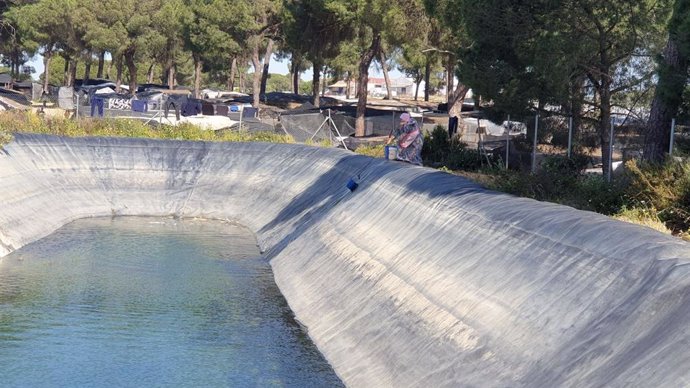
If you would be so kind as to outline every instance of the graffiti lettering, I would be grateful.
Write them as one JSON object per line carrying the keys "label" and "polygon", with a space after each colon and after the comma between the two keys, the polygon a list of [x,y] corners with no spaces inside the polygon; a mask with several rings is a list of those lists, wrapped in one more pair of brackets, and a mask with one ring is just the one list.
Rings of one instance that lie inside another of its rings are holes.
{"label": "graffiti lettering", "polygon": [[131,100],[129,99],[124,99],[112,98],[108,100],[108,109],[123,110],[131,110]]}

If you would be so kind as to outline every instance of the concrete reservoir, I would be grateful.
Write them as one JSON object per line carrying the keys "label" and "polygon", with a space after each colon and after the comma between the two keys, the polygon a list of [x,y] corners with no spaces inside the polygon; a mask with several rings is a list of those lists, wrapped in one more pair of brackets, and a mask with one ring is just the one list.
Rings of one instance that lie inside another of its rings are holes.
{"label": "concrete reservoir", "polygon": [[[690,386],[690,245],[678,239],[592,213],[489,191],[467,180],[435,170],[356,155],[346,151],[285,144],[191,142],[114,138],[70,138],[20,134],[0,151],[0,257],[49,234],[75,219],[119,215],[195,217],[236,221],[252,230],[272,267],[277,285],[316,345],[348,387],[528,386],[533,387],[581,386],[647,387]],[[347,189],[350,179],[358,185],[354,191]]]}

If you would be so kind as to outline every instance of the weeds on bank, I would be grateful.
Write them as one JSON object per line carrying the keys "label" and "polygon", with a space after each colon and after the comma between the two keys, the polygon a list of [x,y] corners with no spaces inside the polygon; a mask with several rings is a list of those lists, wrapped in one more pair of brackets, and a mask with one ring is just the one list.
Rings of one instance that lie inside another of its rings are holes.
{"label": "weeds on bank", "polygon": [[625,164],[626,204],[633,209],[642,209],[653,214],[671,230],[676,234],[680,234],[688,240],[688,231],[690,231],[690,162],[684,161],[668,160],[664,165],[649,165],[632,161]]}
{"label": "weeds on bank", "polygon": [[636,208],[628,209],[627,207],[623,207],[617,214],[613,215],[613,218],[623,221],[645,226],[666,234],[672,234],[672,230],[668,228],[664,222],[659,218],[657,212],[650,209],[642,208]]}
{"label": "weeds on bank", "polygon": [[255,132],[224,130],[206,130],[191,124],[183,124],[176,126],[163,125],[154,127],[137,120],[115,119],[82,119],[78,120],[59,118],[44,118],[30,112],[5,112],[0,115],[0,144],[5,144],[11,140],[10,133],[17,132],[48,134],[73,137],[86,136],[123,137],[215,141],[240,142],[250,141],[259,142],[289,143],[293,142],[292,138],[287,136],[270,132]]}
{"label": "weeds on bank", "polygon": [[587,156],[577,155],[571,158],[563,156],[549,156],[544,159],[537,174],[511,170],[506,171],[498,162],[490,159],[490,163],[484,163],[477,152],[456,141],[449,140],[445,128],[438,126],[425,140],[423,155],[426,164],[438,168],[449,169],[476,181],[490,189],[525,197],[567,205],[579,209],[597,212],[618,219],[646,226],[690,240],[690,162],[668,161],[662,166],[646,165],[631,161],[625,165],[624,174],[617,176],[611,184],[602,175],[588,175],[584,173],[588,160]]}
{"label": "weeds on bank", "polygon": [[378,158],[384,158],[384,145],[364,145],[356,148],[355,153],[362,155]]}

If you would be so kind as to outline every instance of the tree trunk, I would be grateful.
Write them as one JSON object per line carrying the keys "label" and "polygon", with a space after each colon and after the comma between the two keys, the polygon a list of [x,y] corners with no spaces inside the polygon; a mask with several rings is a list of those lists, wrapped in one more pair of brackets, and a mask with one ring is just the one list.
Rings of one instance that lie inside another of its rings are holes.
{"label": "tree trunk", "polygon": [[73,59],[69,61],[69,77],[68,86],[75,86],[77,67],[78,61],[75,57]]}
{"label": "tree trunk", "polygon": [[16,47],[9,56],[10,58],[10,74],[14,79],[18,79],[20,74],[20,59],[21,53]]}
{"label": "tree trunk", "polygon": [[115,62],[115,58],[112,58],[110,62],[108,64],[106,72],[106,78],[108,79],[112,79],[111,75],[111,71],[114,63]]}
{"label": "tree trunk", "polygon": [[49,76],[50,72],[49,71],[53,53],[49,50],[44,53],[44,70],[43,89],[43,93],[48,94],[49,92]]}
{"label": "tree trunk", "polygon": [[101,51],[99,55],[98,61],[98,65],[96,78],[98,79],[102,79],[103,77],[104,66],[105,60],[105,51]]}
{"label": "tree trunk", "polygon": [[237,58],[233,57],[231,62],[230,73],[228,79],[227,85],[227,89],[230,91],[234,91],[235,77],[237,70]]}
{"label": "tree trunk", "polygon": [[430,98],[430,85],[431,65],[431,61],[428,55],[426,59],[424,78],[425,83],[424,96],[424,102],[428,102]]}
{"label": "tree trunk", "polygon": [[245,75],[243,71],[239,71],[239,88],[241,93],[245,93],[245,80],[244,75]]}
{"label": "tree trunk", "polygon": [[147,74],[148,72],[147,82],[149,83],[153,83],[154,77],[155,63],[152,63],[149,68]]}
{"label": "tree trunk", "polygon": [[252,105],[254,108],[258,108],[260,103],[260,89],[262,74],[262,66],[259,55],[259,41],[254,44],[252,55],[252,62],[254,69],[252,89],[253,101]]}
{"label": "tree trunk", "polygon": [[345,87],[346,93],[346,99],[348,99],[350,98],[351,88],[351,84],[350,86],[351,80],[351,73],[347,71],[347,75],[345,79],[346,83],[346,89]]}
{"label": "tree trunk", "polygon": [[659,64],[658,74],[659,78],[651,108],[649,121],[644,131],[643,160],[653,163],[659,163],[663,162],[668,151],[670,142],[670,132],[672,120],[677,113],[682,100],[687,78],[688,60],[679,50],[678,43],[670,36]]}
{"label": "tree trunk", "polygon": [[168,85],[168,88],[172,90],[174,87],[174,69],[173,69],[175,65],[174,60],[174,50],[175,46],[172,41],[168,40],[166,43],[166,53],[161,63],[163,68],[161,78],[161,83]]}
{"label": "tree trunk", "polygon": [[123,79],[123,60],[122,55],[119,55],[116,61],[116,92],[119,93],[121,92],[121,86]]}
{"label": "tree trunk", "polygon": [[447,105],[449,118],[457,117],[458,122],[458,127],[457,132],[459,136],[462,136],[464,132],[464,128],[461,124],[461,113],[466,94],[469,90],[469,87],[460,82],[454,88],[454,70],[455,68],[453,55],[448,55],[446,65],[446,73],[447,101]]}
{"label": "tree trunk", "polygon": [[92,60],[92,53],[90,52],[89,51],[88,58],[85,63],[84,79],[85,81],[90,79]]}
{"label": "tree trunk", "polygon": [[8,54],[9,62],[10,76],[13,78],[17,78],[18,72],[16,69],[17,58],[16,49],[15,49]]}
{"label": "tree trunk", "polygon": [[316,107],[320,107],[320,95],[319,90],[321,71],[322,65],[318,62],[314,62],[313,67],[312,90],[312,95],[313,103]]}
{"label": "tree trunk", "polygon": [[371,62],[378,51],[380,46],[381,37],[381,33],[375,33],[372,43],[369,49],[366,50],[361,57],[359,65],[359,74],[358,81],[359,97],[357,105],[357,112],[355,132],[355,137],[360,137],[365,135],[365,119],[367,99],[368,73]]}
{"label": "tree trunk", "polygon": [[293,93],[296,94],[300,94],[300,75],[299,66],[296,71],[292,74]]}
{"label": "tree trunk", "polygon": [[136,94],[137,84],[137,68],[136,64],[134,60],[135,52],[135,48],[128,48],[125,52],[125,59],[127,67],[129,74],[129,84],[128,82],[129,89],[129,93],[133,95]]}
{"label": "tree trunk", "polygon": [[381,48],[379,51],[379,60],[381,64],[385,82],[387,94],[385,99],[390,100],[392,99],[391,87],[391,83],[388,71],[388,65],[387,67],[386,57],[383,49]]}
{"label": "tree trunk", "polygon": [[469,90],[469,87],[459,82],[455,89],[451,92],[449,97],[448,104],[448,111],[449,117],[458,117],[458,135],[462,136],[464,128],[461,124],[461,114],[462,106],[464,102],[466,94]]}
{"label": "tree trunk", "polygon": [[69,72],[70,58],[67,56],[63,55],[64,62],[63,73],[63,85],[66,86],[70,86],[69,81]]}
{"label": "tree trunk", "polygon": [[293,54],[291,61],[291,72],[292,78],[293,94],[299,94],[300,73],[300,69],[302,64],[301,58],[298,57]]}
{"label": "tree trunk", "polygon": [[414,98],[415,101],[418,101],[418,95],[419,91],[420,83],[422,79],[422,75],[418,70],[415,79],[415,85],[416,83]]}
{"label": "tree trunk", "polygon": [[609,69],[607,68],[601,70],[601,79],[599,91],[600,99],[600,114],[598,126],[601,144],[602,164],[602,171],[605,178],[608,174],[609,170],[609,166],[612,156],[610,152],[610,141],[611,119],[611,93],[610,89],[611,85],[611,80],[609,76]]}
{"label": "tree trunk", "polygon": [[272,55],[273,48],[274,42],[273,40],[269,38],[263,62],[263,68],[261,78],[261,85],[260,94],[265,100],[267,80],[269,75],[269,71],[270,59]]}
{"label": "tree trunk", "polygon": [[354,98],[358,99],[359,97],[360,92],[358,83],[359,81],[359,76],[358,74],[354,74],[355,81],[353,85],[354,89]]}
{"label": "tree trunk", "polygon": [[450,109],[451,102],[452,96],[454,89],[454,70],[455,66],[453,62],[453,58],[452,55],[448,55],[446,63],[446,85],[447,101]]}
{"label": "tree trunk", "polygon": [[194,98],[201,98],[200,91],[202,67],[203,63],[198,55],[193,55],[194,65]]}
{"label": "tree trunk", "polygon": [[325,66],[323,68],[323,81],[321,85],[321,95],[322,97],[325,96],[327,79],[328,79],[328,68],[329,67]]}
{"label": "tree trunk", "polygon": [[170,90],[174,89],[176,84],[176,66],[173,64],[170,68],[168,72],[168,76],[167,83]]}
{"label": "tree trunk", "polygon": [[582,126],[582,120],[585,95],[584,87],[585,83],[585,79],[582,75],[572,81],[570,96],[570,115],[572,118],[572,130],[573,140],[576,139],[576,135],[579,133]]}

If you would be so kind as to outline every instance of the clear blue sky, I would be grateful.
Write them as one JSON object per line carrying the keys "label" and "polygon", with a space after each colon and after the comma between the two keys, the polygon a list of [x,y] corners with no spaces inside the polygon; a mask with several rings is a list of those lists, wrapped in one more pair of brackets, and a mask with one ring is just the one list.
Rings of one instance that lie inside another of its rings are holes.
{"label": "clear blue sky", "polygon": [[[285,75],[289,73],[288,67],[289,63],[289,59],[286,59],[281,62],[276,60],[273,55],[269,68],[269,72],[275,74],[280,74]],[[36,71],[32,76],[34,80],[37,80],[44,70],[43,61],[43,56],[37,55],[26,64],[34,67]],[[301,75],[301,79],[306,80],[312,80],[312,70],[310,69]],[[375,77],[381,77],[383,76],[373,65],[370,70],[370,76]],[[396,70],[390,72],[391,78],[399,78],[403,74]]]}

